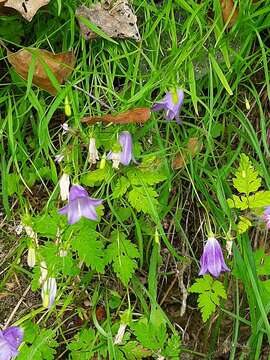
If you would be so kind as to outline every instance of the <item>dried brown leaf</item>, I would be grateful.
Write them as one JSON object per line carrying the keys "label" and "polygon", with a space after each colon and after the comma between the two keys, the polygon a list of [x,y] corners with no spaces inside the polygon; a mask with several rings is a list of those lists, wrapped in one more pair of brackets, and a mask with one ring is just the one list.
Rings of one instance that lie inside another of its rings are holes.
{"label": "dried brown leaf", "polygon": [[53,85],[45,70],[44,63],[48,66],[51,71],[56,78],[59,84],[62,84],[66,78],[70,75],[74,68],[75,62],[75,55],[71,52],[62,53],[58,54],[54,54],[46,50],[40,49],[34,49],[33,48],[29,49],[21,50],[15,53],[8,52],[7,57],[9,62],[15,69],[18,74],[22,76],[23,79],[27,80],[28,76],[29,69],[34,55],[35,59],[35,66],[33,78],[32,83],[54,95],[58,92]]}
{"label": "dried brown leaf", "polygon": [[[113,38],[132,38],[139,42],[140,38],[139,31],[137,25],[137,18],[133,12],[127,0],[111,0],[98,3],[93,5],[88,8],[84,5],[79,7],[76,11],[76,17],[83,17],[87,19],[99,28],[105,33],[109,36]],[[81,31],[86,39],[90,39],[98,37],[96,33],[92,31],[85,25],[79,20]]]}
{"label": "dried brown leaf", "polygon": [[202,146],[198,139],[199,138],[193,137],[189,139],[185,149],[180,153],[176,155],[172,162],[172,168],[173,170],[177,170],[183,168],[188,162],[191,155],[192,158],[200,152]]}
{"label": "dried brown leaf", "polygon": [[222,11],[223,19],[225,23],[227,22],[233,11],[233,14],[228,24],[229,27],[232,27],[235,23],[237,19],[238,15],[238,8],[234,9],[234,1],[232,0],[220,0]]}
{"label": "dried brown leaf", "polygon": [[124,112],[120,113],[116,115],[111,115],[109,114],[101,116],[94,116],[86,117],[82,118],[81,122],[87,123],[89,124],[93,124],[97,122],[110,123],[118,124],[139,123],[144,123],[149,120],[150,116],[151,116],[151,112],[149,108],[137,108]]}
{"label": "dried brown leaf", "polygon": [[21,13],[21,14],[26,20],[31,21],[34,16],[38,10],[42,7],[46,5],[51,1],[49,0],[6,0],[2,1],[0,0],[0,6],[9,7],[7,8],[12,8]]}

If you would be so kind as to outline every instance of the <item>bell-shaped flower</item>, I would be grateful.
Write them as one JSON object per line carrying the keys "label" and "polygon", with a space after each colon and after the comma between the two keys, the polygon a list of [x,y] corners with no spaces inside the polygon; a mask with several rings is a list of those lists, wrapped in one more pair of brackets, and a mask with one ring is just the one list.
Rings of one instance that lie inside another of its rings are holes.
{"label": "bell-shaped flower", "polygon": [[68,216],[68,224],[74,224],[79,221],[81,217],[84,217],[93,220],[97,220],[98,216],[96,212],[96,207],[102,204],[102,200],[98,199],[94,199],[89,197],[87,192],[82,186],[78,185],[73,185],[70,190],[69,197],[69,203],[58,211],[60,214]]}
{"label": "bell-shaped flower", "polygon": [[267,206],[265,209],[262,217],[265,222],[268,229],[270,229],[270,206]]}
{"label": "bell-shaped flower", "polygon": [[113,168],[114,168],[118,169],[120,163],[124,165],[125,166],[129,165],[132,159],[136,164],[136,161],[133,156],[132,147],[132,138],[131,134],[127,131],[122,131],[118,137],[119,149],[115,149],[112,151],[110,151],[107,157],[108,159],[113,161]]}
{"label": "bell-shaped flower", "polygon": [[179,113],[184,100],[184,93],[182,89],[178,89],[167,92],[164,98],[159,102],[155,103],[152,107],[151,111],[156,111],[165,110],[166,114],[165,116],[167,120],[171,120],[175,119],[178,123],[181,123],[179,116]]}
{"label": "bell-shaped flower", "polygon": [[41,295],[43,302],[43,306],[46,308],[50,309],[53,304],[54,303],[57,291],[57,286],[55,278],[48,278],[44,283],[42,287]]}
{"label": "bell-shaped flower", "polygon": [[91,137],[89,141],[89,149],[88,153],[89,161],[90,164],[96,164],[96,160],[99,160],[99,157],[98,152],[96,146],[96,142],[95,138]]}
{"label": "bell-shaped flower", "polygon": [[65,173],[64,172],[59,181],[60,191],[61,200],[64,201],[68,200],[69,195],[70,179],[68,174]]}
{"label": "bell-shaped flower", "polygon": [[0,332],[0,360],[10,360],[15,358],[18,354],[18,349],[23,339],[23,330],[19,327],[17,327],[13,326],[15,327],[10,327],[5,330],[1,331]]}
{"label": "bell-shaped flower", "polygon": [[199,275],[203,275],[207,273],[209,273],[215,277],[219,277],[220,273],[222,272],[226,272],[230,271],[230,270],[225,263],[221,247],[219,243],[215,237],[209,237],[204,247],[202,256],[200,260],[201,269],[200,270]]}

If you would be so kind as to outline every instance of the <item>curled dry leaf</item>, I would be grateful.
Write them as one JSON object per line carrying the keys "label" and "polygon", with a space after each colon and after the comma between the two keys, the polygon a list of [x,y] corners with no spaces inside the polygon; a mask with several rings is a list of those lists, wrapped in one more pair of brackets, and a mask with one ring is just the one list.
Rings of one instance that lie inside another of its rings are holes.
{"label": "curled dry leaf", "polygon": [[21,14],[26,20],[31,21],[34,16],[38,10],[42,7],[46,5],[51,1],[49,0],[6,0],[2,1],[0,0],[0,4],[1,8],[2,6],[15,9],[16,10],[21,13]]}
{"label": "curled dry leaf", "polygon": [[237,19],[238,15],[238,10],[236,7],[234,10],[234,0],[220,0],[222,11],[223,19],[225,23],[227,22],[232,13],[234,13],[233,14],[228,24],[229,27],[232,27],[235,23]]}
{"label": "curled dry leaf", "polygon": [[[93,5],[88,8],[85,6],[80,6],[76,11],[76,17],[84,17],[100,29],[110,37],[115,38],[115,37],[122,38],[130,38],[134,39],[139,42],[140,36],[137,25],[137,18],[133,12],[127,0],[108,0]],[[79,21],[81,31],[86,39],[90,39],[95,38],[98,36],[95,32],[90,30],[86,25]]]}
{"label": "curled dry leaf", "polygon": [[118,124],[139,123],[144,123],[149,120],[150,116],[151,116],[151,112],[149,108],[137,108],[131,110],[114,115],[106,114],[108,115],[98,116],[85,117],[80,121],[89,124],[93,124],[97,122],[110,123]]}
{"label": "curled dry leaf", "polygon": [[193,158],[195,155],[199,153],[202,147],[201,143],[199,142],[198,138],[194,137],[193,137],[188,140],[188,142],[186,148],[180,153],[176,155],[172,162],[172,168],[173,170],[177,170],[183,168],[188,163],[190,155]]}
{"label": "curled dry leaf", "polygon": [[75,55],[71,52],[62,53],[58,54],[54,54],[46,50],[40,49],[24,49],[26,50],[21,50],[15,53],[8,51],[7,57],[9,62],[15,69],[18,74],[22,76],[23,79],[27,80],[30,66],[34,56],[35,65],[32,83],[54,95],[58,92],[57,91],[50,79],[46,70],[46,66],[48,67],[57,80],[59,84],[62,84],[66,78],[70,75],[74,68],[75,62]]}

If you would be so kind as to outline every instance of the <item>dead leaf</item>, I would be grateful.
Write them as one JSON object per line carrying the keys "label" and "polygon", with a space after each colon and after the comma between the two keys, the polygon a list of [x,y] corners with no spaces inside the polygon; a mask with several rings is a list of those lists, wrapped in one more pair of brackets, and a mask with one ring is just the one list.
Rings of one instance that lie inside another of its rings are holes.
{"label": "dead leaf", "polygon": [[230,17],[232,12],[235,11],[234,12],[228,24],[229,27],[232,27],[235,23],[237,19],[238,15],[238,11],[237,7],[234,11],[234,2],[233,0],[220,0],[222,11],[223,19],[225,23],[226,23],[229,18]]}
{"label": "dead leaf", "polygon": [[62,84],[66,78],[70,75],[73,70],[75,63],[75,55],[71,52],[62,53],[58,54],[54,54],[46,50],[29,48],[27,49],[21,50],[15,53],[8,52],[7,56],[8,60],[15,69],[18,74],[22,76],[23,79],[27,80],[28,76],[28,72],[31,64],[33,56],[35,57],[35,66],[33,78],[32,83],[54,95],[58,92],[53,85],[46,71],[44,64],[46,64],[53,74],[57,80],[59,84]]}
{"label": "dead leaf", "polygon": [[150,116],[151,116],[151,112],[149,108],[137,108],[131,110],[114,115],[106,114],[108,115],[98,116],[85,117],[80,121],[89,124],[93,124],[97,122],[110,123],[118,124],[139,123],[144,123],[149,120]]}
{"label": "dead leaf", "polygon": [[[76,17],[83,17],[87,19],[99,28],[110,37],[115,38],[132,38],[139,42],[140,38],[139,31],[137,25],[137,18],[133,12],[127,0],[108,0],[101,3],[94,4],[88,8],[84,5],[79,7],[76,11]],[[79,20],[81,31],[86,39],[90,39],[98,37],[96,33],[92,31],[85,25]]]}
{"label": "dead leaf", "polygon": [[172,162],[172,168],[173,170],[177,170],[183,168],[188,163],[190,155],[193,158],[195,155],[199,153],[202,147],[201,143],[199,142],[198,138],[194,137],[193,137],[188,140],[188,142],[186,148],[180,153],[176,155]]}
{"label": "dead leaf", "polygon": [[21,13],[21,14],[26,20],[31,21],[34,16],[38,10],[42,7],[46,5],[51,1],[49,0],[6,0],[2,1],[0,0],[0,6],[2,6],[12,8],[16,10]]}

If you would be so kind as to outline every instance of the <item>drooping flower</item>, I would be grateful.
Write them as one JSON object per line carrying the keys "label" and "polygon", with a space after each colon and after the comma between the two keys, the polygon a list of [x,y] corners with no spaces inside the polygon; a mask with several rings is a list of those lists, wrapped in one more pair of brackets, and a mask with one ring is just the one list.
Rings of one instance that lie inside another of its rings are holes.
{"label": "drooping flower", "polygon": [[118,142],[120,146],[119,149],[114,150],[109,152],[108,156],[107,157],[108,159],[113,161],[113,168],[114,168],[118,169],[120,163],[126,166],[131,162],[132,159],[135,163],[136,161],[133,156],[132,149],[132,138],[131,134],[127,131],[122,131],[124,132],[121,132],[118,138]]}
{"label": "drooping flower", "polygon": [[63,131],[63,135],[64,134],[68,133],[70,129],[67,123],[63,123],[62,125],[61,123],[61,127]]}
{"label": "drooping flower", "polygon": [[79,221],[81,217],[84,217],[93,220],[97,220],[98,217],[96,211],[97,206],[101,205],[102,200],[98,199],[94,199],[89,197],[87,192],[82,186],[78,185],[73,185],[70,190],[69,195],[69,203],[58,211],[60,214],[68,216],[68,224],[74,224]]}
{"label": "drooping flower", "polygon": [[201,269],[200,270],[199,275],[203,275],[207,273],[209,273],[215,277],[219,276],[221,272],[226,272],[230,271],[230,270],[225,263],[221,247],[219,243],[215,237],[209,237],[204,247],[202,256],[200,260]]}
{"label": "drooping flower", "polygon": [[96,142],[95,138],[91,137],[89,141],[89,153],[88,151],[89,157],[89,163],[92,164],[96,164],[96,160],[99,160],[99,157],[98,152],[96,146]]}
{"label": "drooping flower", "polygon": [[43,306],[46,308],[50,309],[53,304],[54,303],[57,291],[57,286],[55,278],[48,278],[44,283],[42,287],[41,295],[43,302]]}
{"label": "drooping flower", "polygon": [[70,179],[68,174],[65,173],[64,172],[59,181],[60,191],[61,200],[63,201],[68,200],[69,195]]}
{"label": "drooping flower", "polygon": [[268,229],[270,229],[270,206],[267,206],[265,209],[262,217],[265,222]]}
{"label": "drooping flower", "polygon": [[18,354],[18,349],[23,339],[23,330],[19,327],[17,327],[13,326],[15,327],[10,327],[5,330],[1,331],[0,332],[0,360],[10,360],[17,356]]}
{"label": "drooping flower", "polygon": [[182,123],[179,117],[179,113],[184,100],[184,93],[182,89],[177,89],[167,92],[164,98],[159,102],[155,103],[152,107],[151,111],[156,111],[165,110],[166,112],[166,116],[165,116],[167,120],[171,120],[175,119],[178,123]]}

